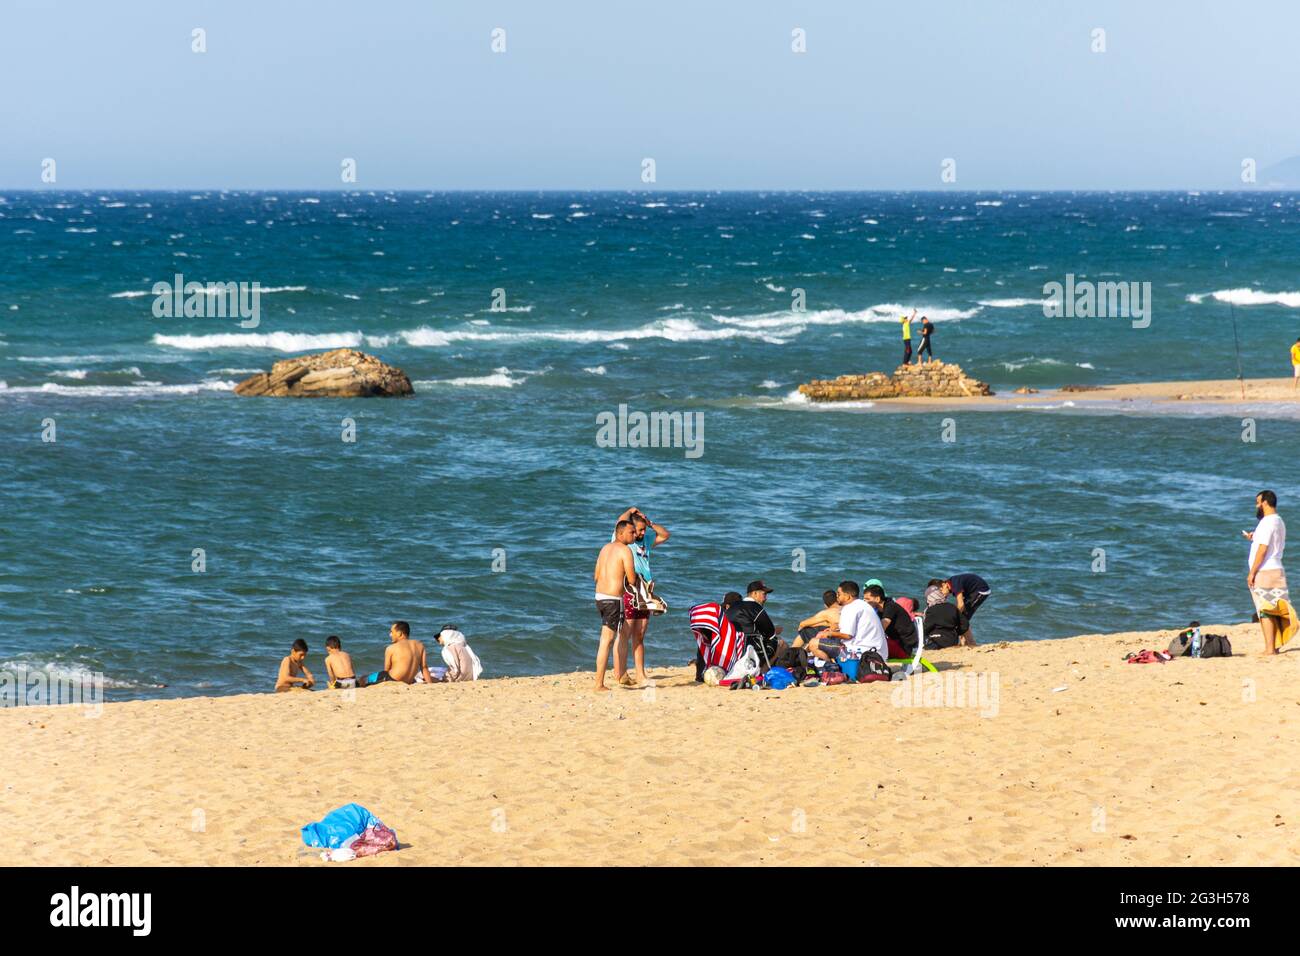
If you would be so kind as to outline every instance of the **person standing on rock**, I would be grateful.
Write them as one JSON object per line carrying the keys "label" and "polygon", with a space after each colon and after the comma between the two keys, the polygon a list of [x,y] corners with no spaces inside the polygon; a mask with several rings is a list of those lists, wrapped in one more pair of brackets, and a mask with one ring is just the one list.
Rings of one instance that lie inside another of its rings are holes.
{"label": "person standing on rock", "polygon": [[930,321],[927,316],[923,316],[921,329],[922,337],[922,342],[917,354],[918,365],[925,361],[925,356],[929,356],[929,361],[933,361],[934,359],[931,347],[931,337],[935,326]]}
{"label": "person standing on rock", "polygon": [[916,310],[913,309],[911,316],[900,316],[900,320],[902,329],[902,336],[904,349],[902,365],[909,365],[912,354],[911,329],[911,322],[916,318]]}

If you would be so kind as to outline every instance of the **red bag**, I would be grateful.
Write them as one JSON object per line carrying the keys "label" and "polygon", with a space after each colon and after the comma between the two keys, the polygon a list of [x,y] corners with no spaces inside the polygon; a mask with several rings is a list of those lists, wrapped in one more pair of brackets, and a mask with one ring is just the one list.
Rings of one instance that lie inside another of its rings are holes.
{"label": "red bag", "polygon": [[381,824],[368,828],[350,845],[357,858],[372,856],[383,852],[397,849],[397,841],[394,831]]}

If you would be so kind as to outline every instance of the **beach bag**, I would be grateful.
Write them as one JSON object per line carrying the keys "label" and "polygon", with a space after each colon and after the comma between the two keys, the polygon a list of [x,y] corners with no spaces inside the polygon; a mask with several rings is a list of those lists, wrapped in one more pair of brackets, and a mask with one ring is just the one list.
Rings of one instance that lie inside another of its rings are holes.
{"label": "beach bag", "polygon": [[773,667],[767,671],[763,678],[767,687],[776,690],[783,690],[795,684],[796,680],[794,674],[789,670],[783,667]]}
{"label": "beach bag", "polygon": [[396,834],[390,829],[377,821],[375,825],[366,829],[351,845],[352,852],[357,858],[372,856],[383,852],[397,849],[397,841]]}
{"label": "beach bag", "polygon": [[821,683],[828,686],[847,683],[848,679],[845,674],[839,671],[832,672],[824,672],[821,678]]}
{"label": "beach bag", "polygon": [[666,613],[668,609],[667,601],[655,594],[653,581],[648,582],[638,577],[633,587],[629,589],[632,599],[633,609],[640,611],[645,611],[652,615],[660,615]]}
{"label": "beach bag", "polygon": [[310,847],[338,848],[358,838],[369,828],[382,825],[365,807],[352,803],[333,810],[320,821],[306,825],[301,828],[301,833],[304,844]]}
{"label": "beach bag", "polygon": [[1232,656],[1232,649],[1228,636],[1219,634],[1210,634],[1202,637],[1200,658],[1207,658]]}
{"label": "beach bag", "polygon": [[887,682],[892,679],[892,670],[876,651],[868,650],[859,658],[858,665],[857,682],[862,683],[882,681]]}
{"label": "beach bag", "polygon": [[752,646],[748,646],[743,654],[726,674],[723,683],[739,681],[749,677],[757,676],[761,671],[757,653]]}

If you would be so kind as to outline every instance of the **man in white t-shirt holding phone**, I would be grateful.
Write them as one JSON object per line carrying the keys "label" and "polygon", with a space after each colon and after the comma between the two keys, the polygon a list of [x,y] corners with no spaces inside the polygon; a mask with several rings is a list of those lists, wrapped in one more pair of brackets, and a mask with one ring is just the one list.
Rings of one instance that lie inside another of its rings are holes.
{"label": "man in white t-shirt holding phone", "polygon": [[[1270,490],[1263,490],[1256,497],[1258,524],[1253,532],[1241,532],[1251,542],[1249,555],[1247,584],[1257,611],[1266,646],[1265,654],[1277,654],[1279,618],[1295,614],[1290,609],[1289,592],[1282,560],[1284,554],[1286,530],[1284,522],[1276,509],[1277,501],[1276,494]],[[1283,621],[1281,626],[1285,629],[1287,621]]]}

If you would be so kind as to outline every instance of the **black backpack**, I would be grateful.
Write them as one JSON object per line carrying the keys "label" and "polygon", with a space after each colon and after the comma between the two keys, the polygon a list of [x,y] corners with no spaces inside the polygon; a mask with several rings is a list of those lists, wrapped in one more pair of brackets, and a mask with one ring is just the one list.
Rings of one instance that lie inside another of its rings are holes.
{"label": "black backpack", "polygon": [[889,681],[892,677],[892,670],[883,658],[874,650],[867,650],[859,657],[857,682]]}
{"label": "black backpack", "polygon": [[1200,658],[1223,657],[1232,656],[1232,649],[1228,636],[1219,634],[1202,635]]}

